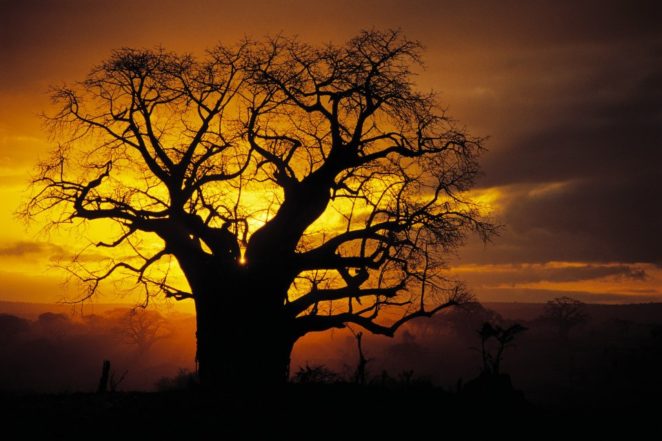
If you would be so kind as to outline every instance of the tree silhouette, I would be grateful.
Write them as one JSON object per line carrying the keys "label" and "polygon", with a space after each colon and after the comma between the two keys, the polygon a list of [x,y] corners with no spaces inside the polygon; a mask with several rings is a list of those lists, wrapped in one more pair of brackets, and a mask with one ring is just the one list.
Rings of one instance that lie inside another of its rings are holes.
{"label": "tree silhouette", "polygon": [[[486,322],[485,322],[478,332],[481,339],[481,346],[480,350],[483,363],[482,374],[489,375],[499,375],[504,352],[508,347],[512,346],[514,338],[519,334],[528,329],[517,323],[506,328]],[[490,342],[494,343],[491,349]]]}
{"label": "tree silhouette", "polygon": [[373,360],[367,358],[363,350],[363,332],[356,332],[349,328],[354,337],[356,341],[358,354],[358,358],[357,363],[353,377],[353,381],[357,384],[363,385],[367,383],[368,376],[367,367],[368,363]]}
{"label": "tree silhouette", "polygon": [[149,352],[155,343],[171,336],[171,330],[168,328],[166,319],[162,316],[158,312],[141,308],[133,308],[126,311],[121,311],[119,332],[126,344],[135,345],[139,357],[143,356]]}
{"label": "tree silhouette", "polygon": [[78,84],[53,89],[53,99],[60,111],[47,119],[59,144],[51,158],[41,164],[24,212],[27,219],[46,212],[53,225],[99,223],[108,239],[96,241],[97,251],[113,248],[108,260],[94,268],[94,259],[75,258],[69,270],[89,286],[84,298],[92,297],[104,281],[133,274],[148,297],[160,293],[177,300],[192,299],[196,306],[198,359],[201,382],[208,387],[248,383],[273,385],[286,380],[291,349],[296,340],[307,333],[355,324],[371,332],[391,336],[404,323],[467,300],[465,288],[440,276],[445,255],[459,245],[468,232],[475,231],[485,240],[495,229],[465,195],[477,174],[481,142],[459,129],[436,105],[435,96],[414,90],[411,67],[419,64],[420,45],[391,30],[363,32],[343,45],[313,46],[282,36],[257,42],[247,40],[233,47],[217,46],[203,59],[157,50],[119,49]]}
{"label": "tree silhouette", "polygon": [[559,335],[563,340],[567,339],[571,329],[587,322],[589,317],[586,304],[578,300],[567,297],[559,297],[547,302],[540,318],[550,323],[557,328]]}

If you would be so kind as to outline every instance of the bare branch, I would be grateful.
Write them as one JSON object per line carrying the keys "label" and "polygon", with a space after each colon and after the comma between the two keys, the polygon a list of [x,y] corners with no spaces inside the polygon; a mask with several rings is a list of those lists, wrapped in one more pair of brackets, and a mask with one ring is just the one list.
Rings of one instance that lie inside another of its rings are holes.
{"label": "bare branch", "polygon": [[119,49],[78,84],[54,89],[53,98],[60,110],[47,120],[59,147],[41,166],[33,182],[33,196],[22,211],[26,219],[44,214],[50,224],[72,226],[102,225],[110,234],[89,239],[109,260],[76,258],[69,269],[89,287],[86,298],[94,294],[102,283],[128,275],[148,301],[156,294],[177,300],[194,299],[198,308],[217,308],[203,319],[227,312],[226,327],[251,332],[240,322],[246,311],[254,312],[256,328],[283,319],[282,333],[294,328],[297,337],[309,332],[354,324],[379,334],[392,335],[406,322],[464,302],[469,294],[442,275],[448,257],[471,232],[487,240],[497,231],[482,209],[467,196],[479,172],[478,161],[483,141],[458,128],[438,107],[435,95],[415,90],[413,68],[420,63],[420,43],[406,39],[399,31],[364,31],[343,45],[313,46],[282,36],[260,41],[245,40],[235,47],[216,46],[200,59],[163,50]]}

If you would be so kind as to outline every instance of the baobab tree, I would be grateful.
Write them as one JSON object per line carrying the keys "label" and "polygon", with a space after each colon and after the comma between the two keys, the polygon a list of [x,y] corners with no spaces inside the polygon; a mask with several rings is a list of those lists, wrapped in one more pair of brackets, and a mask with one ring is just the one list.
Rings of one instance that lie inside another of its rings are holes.
{"label": "baobab tree", "polygon": [[588,321],[589,317],[586,304],[578,300],[565,296],[550,300],[546,303],[540,319],[549,323],[556,327],[559,335],[562,340],[567,340],[570,332],[573,328],[584,324]]}
{"label": "baobab tree", "polygon": [[106,262],[95,268],[90,264],[100,259],[75,259],[69,270],[87,284],[86,299],[115,277],[135,276],[136,286],[144,287],[147,297],[160,294],[178,300],[193,299],[197,318],[197,355],[201,382],[211,388],[231,384],[278,384],[287,379],[291,349],[296,340],[307,333],[354,325],[390,337],[404,322],[468,300],[463,286],[444,279],[439,271],[446,257],[472,230],[486,239],[495,229],[466,196],[477,174],[481,140],[464,133],[438,108],[434,94],[418,92],[412,82],[412,68],[420,63],[421,46],[395,31],[361,33],[343,45],[314,46],[283,36],[210,49],[204,59],[157,50],[119,49],[92,71],[83,82],[53,89],[53,101],[60,111],[46,118],[59,144],[50,159],[41,164],[33,185],[35,192],[23,211],[29,219],[44,213],[54,225],[101,225],[106,239],[95,241],[97,251],[112,249]]}
{"label": "baobab tree", "polygon": [[160,314],[155,311],[138,308],[133,308],[126,311],[122,310],[119,318],[121,329],[120,327],[119,332],[124,342],[135,347],[138,358],[143,357],[148,353],[157,342],[166,339],[172,335],[171,329],[168,328],[166,319]]}

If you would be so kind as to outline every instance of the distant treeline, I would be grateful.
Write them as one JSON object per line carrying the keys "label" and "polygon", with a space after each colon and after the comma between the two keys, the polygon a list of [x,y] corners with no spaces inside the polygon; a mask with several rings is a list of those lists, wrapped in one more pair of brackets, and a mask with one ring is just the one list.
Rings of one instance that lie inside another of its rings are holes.
{"label": "distant treeline", "polygon": [[121,386],[123,390],[140,389],[150,389],[158,378],[175,374],[182,367],[194,369],[194,337],[195,321],[192,315],[171,315],[166,318],[156,311],[139,309],[119,308],[100,313],[73,317],[63,313],[44,312],[33,320],[10,314],[0,314],[0,390],[28,392],[40,392],[91,391],[96,388],[103,360],[112,360],[113,373],[119,378],[125,373]]}
{"label": "distant treeline", "polygon": [[[530,402],[552,407],[609,408],[636,406],[659,395],[662,389],[662,305],[586,305],[568,299],[550,310],[549,305],[496,304],[487,307],[476,304],[460,309],[450,310],[432,318],[416,320],[406,326],[392,339],[364,334],[361,356],[357,348],[356,329],[313,334],[298,343],[293,354],[291,376],[314,374],[325,381],[354,378],[360,363],[364,382],[376,382],[387,378],[404,379],[421,379],[453,391],[460,385],[478,376],[483,368],[479,331],[485,323],[506,328],[516,323],[528,329],[519,333],[503,354],[501,371],[511,376],[514,387],[522,391]],[[163,315],[151,310],[119,308],[105,310],[98,314],[72,317],[65,314],[47,312],[30,319],[11,314],[0,314],[0,390],[33,392],[93,391],[97,384],[103,360],[111,360],[115,379],[127,373],[118,388],[122,390],[153,390],[157,385],[172,384],[162,378],[176,378],[182,369],[192,373],[195,369],[195,317],[184,314]],[[260,352],[260,342],[255,342],[255,350]]]}

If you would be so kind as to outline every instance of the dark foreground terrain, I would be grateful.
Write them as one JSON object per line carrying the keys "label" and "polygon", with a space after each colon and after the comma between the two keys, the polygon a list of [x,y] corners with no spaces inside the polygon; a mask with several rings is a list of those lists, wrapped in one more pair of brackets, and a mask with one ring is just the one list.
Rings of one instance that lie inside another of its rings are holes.
{"label": "dark foreground terrain", "polygon": [[617,425],[634,433],[656,419],[660,409],[659,403],[624,403],[620,408],[602,411],[541,408],[530,404],[520,392],[510,389],[508,378],[505,385],[467,384],[461,393],[452,393],[427,385],[413,385],[406,387],[359,386],[348,384],[292,384],[277,392],[261,393],[252,397],[244,395],[210,397],[194,391],[108,393],[103,395],[84,393],[48,395],[3,395],[0,399],[4,430],[25,437],[39,436],[43,439],[134,439],[138,436],[150,439],[184,437],[191,439],[358,439],[392,438],[398,434],[407,434],[403,439],[441,439],[459,431],[468,437],[473,434],[520,433],[526,436],[528,429],[535,427],[546,433],[580,427],[608,429]]}
{"label": "dark foreground terrain", "polygon": [[[455,311],[409,324],[394,340],[367,336],[363,341],[364,359],[363,385],[356,385],[359,359],[355,337],[351,333],[327,335],[300,342],[293,357],[291,384],[281,390],[216,396],[203,396],[189,380],[193,353],[194,317],[188,316],[164,317],[151,313],[130,316],[143,320],[138,324],[160,330],[148,345],[125,338],[127,310],[117,309],[78,318],[48,311],[19,318],[18,312],[0,314],[0,425],[10,437],[0,433],[0,439],[29,439],[32,434],[44,439],[219,439],[419,439],[447,439],[447,431],[495,435],[536,426],[524,439],[535,439],[547,431],[574,430],[574,426],[610,431],[615,426],[627,428],[628,437],[657,422],[662,414],[662,304],[628,305],[587,305],[585,318],[568,330],[544,316],[544,305],[509,304]],[[499,370],[481,358],[499,351],[491,339],[482,353],[480,332],[486,322],[507,330],[516,325],[525,327],[504,349]],[[109,388],[117,393],[94,394],[103,359],[112,360]],[[484,372],[508,373],[483,380]],[[652,439],[657,439],[660,428],[654,428]]]}
{"label": "dark foreground terrain", "polygon": [[285,435],[297,439],[334,435],[383,435],[402,430],[421,435],[431,426],[467,420],[479,414],[507,414],[530,417],[534,410],[525,403],[508,404],[494,411],[435,389],[400,391],[331,386],[306,386],[290,388],[279,394],[266,394],[253,399],[226,396],[211,398],[188,392],[134,393],[121,393],[105,395],[81,394],[3,397],[3,413],[9,424],[25,435],[40,435],[47,439],[57,438],[109,436],[113,437],[138,435],[169,438],[175,434],[207,438],[226,435],[234,439],[280,439]]}

